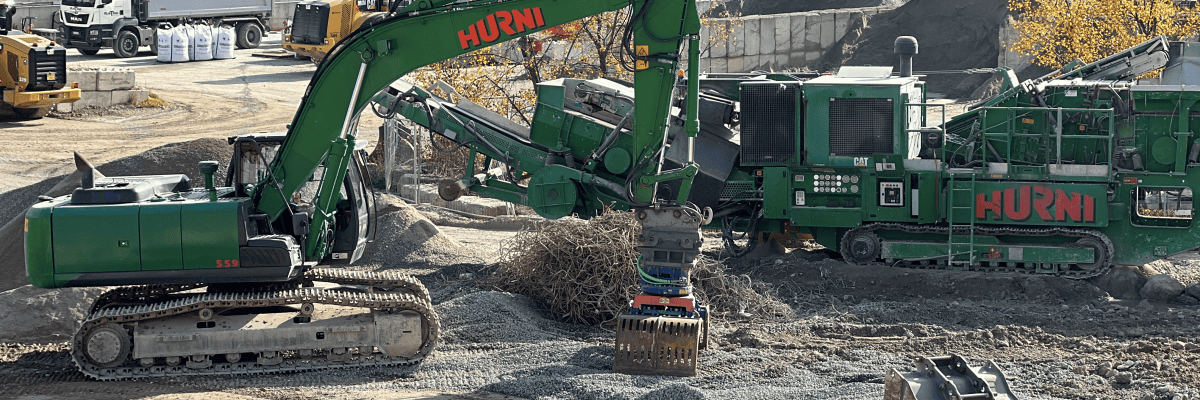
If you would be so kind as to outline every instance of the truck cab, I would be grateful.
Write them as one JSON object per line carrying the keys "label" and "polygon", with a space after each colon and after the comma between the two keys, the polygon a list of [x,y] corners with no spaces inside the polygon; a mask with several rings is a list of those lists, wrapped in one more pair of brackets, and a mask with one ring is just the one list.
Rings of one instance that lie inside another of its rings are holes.
{"label": "truck cab", "polygon": [[[129,56],[136,54],[137,47],[153,38],[153,28],[139,29],[139,17],[145,18],[149,1],[111,0],[63,0],[61,7],[62,29],[60,33],[66,47],[79,49],[83,54],[93,55],[103,47],[114,47],[114,42],[123,30],[131,32],[138,40]],[[130,30],[123,29],[130,26]]]}

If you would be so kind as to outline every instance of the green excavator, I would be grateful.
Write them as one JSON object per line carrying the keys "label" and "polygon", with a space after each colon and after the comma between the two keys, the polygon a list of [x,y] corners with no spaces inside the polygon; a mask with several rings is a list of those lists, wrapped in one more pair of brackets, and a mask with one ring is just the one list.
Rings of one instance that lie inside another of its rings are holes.
{"label": "green excavator", "polygon": [[[382,116],[407,119],[469,149],[467,173],[440,186],[442,197],[452,198],[466,191],[527,205],[546,218],[595,215],[607,209],[632,209],[642,225],[637,266],[642,291],[618,319],[614,372],[695,375],[699,352],[708,342],[708,310],[695,299],[689,276],[703,241],[699,227],[719,229],[730,253],[742,254],[759,241],[808,237],[853,263],[895,267],[1052,275],[1078,279],[1101,275],[1115,264],[1141,264],[1200,246],[1200,226],[1194,223],[1194,191],[1200,188],[1200,144],[1190,109],[1197,108],[1200,44],[1153,39],[1092,63],[1077,62],[1039,78],[1021,81],[1005,67],[996,70],[1003,83],[1001,93],[948,120],[932,119],[924,81],[912,69],[917,39],[901,36],[894,44],[901,68],[844,66],[835,74],[761,73],[699,75],[698,17],[692,0],[506,0],[466,2],[426,0],[389,4],[389,13],[341,40],[318,67],[286,135],[232,138],[236,151],[224,187],[215,185],[216,162],[204,163],[204,188],[193,188],[185,176],[99,177],[89,173],[75,194],[39,202],[27,213],[26,258],[30,282],[40,287],[129,285],[100,297],[72,341],[72,355],[84,373],[100,379],[321,368],[346,365],[413,363],[428,355],[437,340],[438,324],[424,287],[411,278],[383,273],[354,273],[323,267],[357,261],[375,229],[367,174],[355,149],[357,117],[370,103]],[[531,125],[525,127],[465,100],[450,101],[397,79],[416,68],[587,16],[632,6],[621,40],[622,58],[634,81],[561,79],[540,83]],[[930,362],[930,371],[961,371],[961,362]],[[477,155],[490,167],[474,175]],[[1157,69],[1160,77],[1138,79]]]}
{"label": "green excavator", "polygon": [[[426,290],[417,279],[393,273],[351,272],[326,266],[352,263],[360,258],[375,229],[373,199],[362,153],[355,151],[357,115],[401,76],[419,67],[592,15],[632,6],[634,19],[625,27],[629,60],[637,63],[633,88],[624,88],[619,112],[631,134],[608,147],[639,156],[622,177],[624,181],[680,179],[695,174],[695,164],[663,173],[644,156],[661,153],[675,98],[683,100],[690,115],[696,115],[698,15],[692,0],[505,0],[469,2],[424,0],[390,3],[387,16],[370,21],[340,41],[317,68],[286,135],[261,134],[230,138],[236,150],[223,185],[217,185],[218,162],[200,163],[205,182],[194,185],[186,175],[104,177],[82,159],[76,161],[84,172],[81,187],[68,196],[41,200],[26,213],[26,262],[29,281],[39,287],[121,286],[98,299],[72,339],[72,357],[82,372],[97,379],[300,370],[335,367],[416,363],[429,354],[437,341],[439,324]],[[700,247],[700,211],[681,203],[655,201],[653,186],[641,182],[629,194],[617,184],[603,187],[610,194],[638,200],[646,208],[638,215],[670,229],[646,243],[646,264],[675,274],[655,279],[657,291],[642,299],[661,311],[629,316],[626,331],[648,339],[618,340],[618,353],[634,358],[619,369],[693,375],[705,313],[692,296],[685,274]],[[690,87],[676,95],[683,78],[676,75],[685,43],[691,48]],[[544,185],[548,202],[564,201],[570,181],[550,180]],[[694,117],[687,127],[694,134],[698,127]]]}

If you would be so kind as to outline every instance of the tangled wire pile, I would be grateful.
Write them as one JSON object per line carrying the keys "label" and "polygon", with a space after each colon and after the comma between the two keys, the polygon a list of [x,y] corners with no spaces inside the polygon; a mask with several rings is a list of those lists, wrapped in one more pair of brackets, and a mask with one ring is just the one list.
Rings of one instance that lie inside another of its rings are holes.
{"label": "tangled wire pile", "polygon": [[[522,232],[502,243],[500,261],[488,282],[497,289],[527,296],[548,308],[551,312],[569,322],[593,325],[611,323],[627,308],[630,300],[640,291],[635,266],[638,255],[635,245],[642,228],[631,212],[611,211],[587,221],[568,219],[549,222],[536,229]],[[701,256],[697,261],[691,276],[697,297],[715,316],[772,320],[790,319],[796,317],[791,308],[776,297],[768,284],[752,281],[748,275],[729,275],[722,263]]]}
{"label": "tangled wire pile", "polygon": [[537,229],[521,232],[502,243],[500,261],[489,282],[501,290],[524,295],[545,306],[568,322],[592,325],[613,321],[628,305],[629,300],[639,291],[635,269],[637,237],[641,230],[640,225],[631,212],[610,211],[590,220],[564,219],[545,224]]}
{"label": "tangled wire pile", "polygon": [[696,260],[696,265],[691,275],[696,294],[701,303],[707,305],[713,315],[728,318],[743,318],[776,322],[792,321],[797,317],[791,307],[776,297],[774,289],[769,284],[753,281],[748,274],[736,275],[729,275],[725,265],[709,258],[702,256]]}

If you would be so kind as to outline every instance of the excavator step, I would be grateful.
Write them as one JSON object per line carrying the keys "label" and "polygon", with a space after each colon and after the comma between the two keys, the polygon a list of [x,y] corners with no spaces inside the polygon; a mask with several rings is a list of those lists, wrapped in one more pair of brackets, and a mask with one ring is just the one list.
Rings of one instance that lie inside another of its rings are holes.
{"label": "excavator step", "polygon": [[613,372],[626,374],[647,375],[696,376],[702,329],[705,321],[701,318],[686,318],[633,315],[620,315],[618,321]]}

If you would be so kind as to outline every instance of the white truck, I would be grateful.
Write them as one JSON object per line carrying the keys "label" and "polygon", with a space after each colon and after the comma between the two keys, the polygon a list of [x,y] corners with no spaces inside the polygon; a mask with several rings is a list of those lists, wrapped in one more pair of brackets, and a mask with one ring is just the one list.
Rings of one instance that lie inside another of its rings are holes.
{"label": "white truck", "polygon": [[268,25],[272,10],[273,0],[61,0],[60,43],[66,47],[78,49],[83,54],[94,55],[102,48],[111,46],[118,57],[134,57],[141,46],[149,46],[156,52],[155,30],[161,24],[178,25],[189,22],[202,21],[212,24],[225,24],[234,26],[237,33],[237,48],[254,48],[258,46]]}

